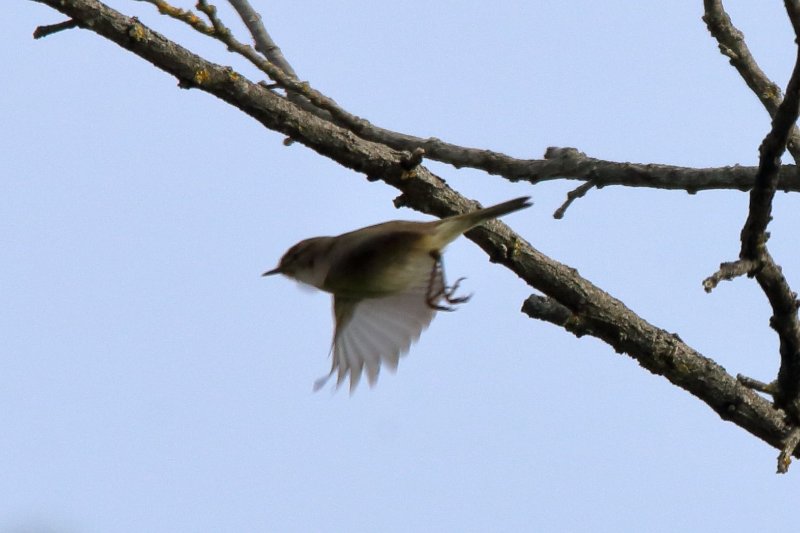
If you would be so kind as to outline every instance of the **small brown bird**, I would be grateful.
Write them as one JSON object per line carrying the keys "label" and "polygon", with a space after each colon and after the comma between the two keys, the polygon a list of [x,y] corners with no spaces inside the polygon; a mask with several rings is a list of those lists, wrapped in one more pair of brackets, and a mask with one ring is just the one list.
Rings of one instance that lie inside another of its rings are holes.
{"label": "small brown bird", "polygon": [[363,228],[337,236],[314,237],[297,243],[284,254],[277,267],[262,274],[267,276],[279,273],[303,283],[333,294],[333,310],[335,325],[332,347],[332,366],[329,373],[315,382],[314,390],[321,388],[333,374],[337,374],[337,387],[350,375],[350,392],[356,388],[364,369],[371,386],[375,384],[382,362],[396,371],[399,359],[430,323],[436,311],[453,309],[450,305],[466,302],[470,297],[455,297],[461,278],[451,287],[446,287],[442,263],[442,253],[446,245],[471,228],[483,222],[530,206],[529,197],[522,197],[472,212],[429,222],[392,221]]}

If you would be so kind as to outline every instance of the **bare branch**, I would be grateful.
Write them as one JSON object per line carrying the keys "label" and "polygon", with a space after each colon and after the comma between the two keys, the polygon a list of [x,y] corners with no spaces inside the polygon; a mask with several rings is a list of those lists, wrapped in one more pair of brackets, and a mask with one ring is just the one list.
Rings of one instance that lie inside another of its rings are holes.
{"label": "bare branch", "polygon": [[[555,179],[573,179],[593,182],[597,188],[616,185],[686,191],[691,194],[704,190],[733,189],[744,191],[750,190],[754,186],[757,167],[732,166],[713,168],[695,168],[666,165],[606,161],[590,157],[574,148],[563,148],[551,147],[546,150],[543,160],[519,160],[511,166],[508,173],[524,170],[526,177],[517,178],[534,184]],[[779,189],[784,190],[800,190],[800,174],[795,166],[788,165],[780,169]]]}
{"label": "bare branch", "polygon": [[749,388],[756,391],[771,395],[775,395],[776,386],[776,382],[766,383],[737,373],[737,379],[740,383]]}
{"label": "bare branch", "polygon": [[[750,190],[754,184],[756,168],[739,166],[702,169],[664,165],[611,162],[589,157],[574,148],[548,148],[543,159],[518,159],[495,151],[458,146],[435,138],[421,138],[380,128],[344,110],[333,100],[312,88],[308,83],[297,81],[258,54],[254,49],[237,41],[228,29],[217,19],[218,33],[190,11],[173,7],[164,0],[140,0],[156,5],[161,13],[185,22],[201,33],[212,36],[223,42],[232,51],[241,55],[270,77],[278,86],[288,91],[292,101],[323,119],[332,121],[365,139],[399,150],[410,152],[423,149],[426,158],[450,164],[457,168],[467,167],[483,170],[490,174],[502,176],[512,181],[524,180],[532,184],[558,179],[592,180],[598,188],[614,185],[679,190],[695,193],[702,190],[733,189],[745,191]],[[800,175],[795,167],[787,167],[780,172],[779,189],[800,192]],[[314,106],[313,110],[294,99],[290,95],[300,95]]]}
{"label": "bare branch", "polygon": [[280,48],[273,40],[263,24],[260,14],[253,9],[248,0],[228,0],[231,5],[236,11],[250,32],[254,40],[255,49],[263,55],[269,61],[275,65],[292,78],[297,79],[297,75],[292,67],[285,58]]}
{"label": "bare branch", "polygon": [[736,261],[721,263],[718,271],[704,280],[703,283],[704,290],[709,293],[723,280],[728,281],[746,274],[753,275],[760,264],[757,260],[741,259]]}
{"label": "bare branch", "polygon": [[[261,16],[251,8],[247,0],[229,0],[245,23],[254,38],[255,50],[237,40],[231,32],[218,17],[215,6],[208,4],[206,0],[198,0],[197,8],[208,16],[214,28],[214,36],[226,44],[229,50],[243,56],[274,80],[277,86],[287,91],[287,99],[305,110],[324,120],[337,122],[326,107],[340,108],[332,100],[313,90],[307,82],[300,82],[295,72],[283,55],[279,47],[274,43],[261,22]],[[258,55],[256,51],[266,58],[266,62]],[[314,98],[309,97],[310,93]]]}
{"label": "bare branch", "polygon": [[[771,218],[773,199],[778,186],[781,157],[786,148],[800,113],[800,1],[786,0],[785,5],[796,34],[797,54],[795,65],[784,98],[773,115],[772,127],[759,148],[759,165],[754,187],[751,192],[748,216],[741,233],[740,261],[732,263],[723,263],[719,271],[703,282],[708,292],[721,279],[728,279],[744,273],[754,276],[774,311],[769,323],[779,336],[781,364],[773,397],[777,406],[783,408],[792,418],[795,423],[800,422],[800,329],[797,297],[767,249],[768,234],[766,230]],[[706,1],[706,5],[715,4],[721,9],[719,2]]]}
{"label": "bare branch", "polygon": [[772,128],[760,147],[759,171],[756,180],[756,186],[751,193],[750,213],[742,231],[742,257],[758,258],[764,265],[756,274],[756,279],[768,299],[774,312],[769,324],[779,334],[781,363],[778,375],[775,403],[791,415],[796,424],[800,419],[800,324],[798,320],[798,307],[797,294],[791,289],[780,267],[776,264],[766,248],[766,228],[771,218],[772,201],[777,185],[777,172],[781,165],[780,158],[800,113],[800,3],[795,0],[785,0],[785,6],[795,32],[798,50],[795,66],[788,84],[785,97],[774,116]]}
{"label": "bare branch", "polygon": [[793,292],[781,270],[768,253],[764,250],[763,265],[756,274],[755,278],[768,299],[773,310],[770,325],[778,335],[780,343],[779,349],[781,360],[774,397],[775,404],[791,415],[794,422],[800,421],[800,325],[798,321],[798,307],[797,294]]}
{"label": "bare branch", "polygon": [[777,473],[784,474],[788,472],[788,469],[791,462],[791,457],[794,453],[800,443],[800,428],[795,427],[786,439],[785,444],[779,455],[778,460]]}
{"label": "bare branch", "polygon": [[[751,426],[749,422],[742,423],[742,414],[757,405],[770,404],[767,400],[739,383],[714,361],[706,358],[688,346],[675,335],[653,326],[635,315],[620,302],[605,294],[601,297],[591,292],[598,288],[581,285],[582,290],[587,289],[583,305],[574,308],[541,296],[531,296],[525,302],[523,309],[529,316],[557,324],[572,332],[578,337],[588,334],[609,343],[617,352],[628,354],[653,373],[664,376],[672,383],[690,392],[705,402],[725,420],[734,420],[743,427]],[[784,429],[784,439],[792,429],[785,423],[782,411],[770,407],[769,419]],[[785,444],[781,441],[772,445],[781,450]]]}
{"label": "bare branch", "polygon": [[215,36],[213,27],[209,26],[191,10],[176,7],[163,0],[137,0],[135,1],[149,3],[157,7],[160,13],[180,21],[184,22],[200,33],[210,36]]}
{"label": "bare branch", "polygon": [[799,45],[798,38],[800,35],[800,3],[796,0],[784,0],[785,7],[789,18],[796,36],[795,42]]}
{"label": "bare branch", "polygon": [[[572,312],[566,307],[551,298],[537,295],[531,295],[524,301],[521,311],[525,313],[530,317],[549,322],[560,327],[566,327],[566,324],[575,317]],[[573,331],[578,337],[582,336],[587,332],[581,331]]]}
{"label": "bare branch", "polygon": [[553,217],[556,219],[562,219],[566,211],[573,202],[577,199],[585,196],[587,192],[596,186],[594,180],[590,179],[590,180],[582,184],[572,191],[568,192],[566,201],[554,212]]}
{"label": "bare branch", "polygon": [[[722,0],[704,0],[705,13],[703,19],[709,31],[717,41],[722,54],[729,58],[731,65],[735,68],[747,85],[760,100],[771,117],[775,115],[782,100],[781,90],[760,68],[750,52],[744,40],[744,35],[733,24],[722,4]],[[790,132],[787,148],[796,162],[800,162],[800,131],[794,126]]]}
{"label": "bare branch", "polygon": [[742,231],[742,244],[741,257],[755,259],[759,257],[759,251],[766,243],[766,228],[771,218],[772,203],[778,184],[778,171],[781,165],[780,158],[786,148],[790,133],[794,128],[800,109],[800,46],[798,52],[795,66],[787,88],[787,93],[774,116],[771,130],[764,139],[759,149],[760,154],[759,167],[755,186],[751,192],[748,218]]}
{"label": "bare branch", "polygon": [[64,30],[75,28],[79,26],[79,22],[73,19],[71,19],[63,22],[50,25],[38,26],[35,30],[33,34],[34,39],[39,39]]}
{"label": "bare branch", "polygon": [[[483,170],[490,174],[502,176],[512,181],[524,180],[533,184],[556,179],[593,179],[598,188],[615,185],[681,190],[693,193],[703,190],[726,189],[748,190],[753,186],[756,168],[738,166],[707,169],[696,169],[677,166],[610,162],[589,157],[574,148],[549,148],[542,159],[518,159],[495,151],[458,146],[435,138],[422,138],[380,128],[344,110],[333,100],[312,88],[309,84],[290,77],[274,64],[260,56],[254,49],[239,42],[217,19],[217,26],[222,30],[217,33],[191,12],[173,7],[164,0],[140,0],[156,5],[161,13],[185,22],[201,33],[212,36],[223,42],[232,51],[239,54],[265,73],[281,88],[306,99],[324,114],[304,106],[306,110],[347,129],[363,138],[395,149],[411,152],[422,148],[426,158],[450,164],[457,168],[467,167]],[[793,166],[780,173],[780,188],[784,190],[800,191],[800,175]]]}

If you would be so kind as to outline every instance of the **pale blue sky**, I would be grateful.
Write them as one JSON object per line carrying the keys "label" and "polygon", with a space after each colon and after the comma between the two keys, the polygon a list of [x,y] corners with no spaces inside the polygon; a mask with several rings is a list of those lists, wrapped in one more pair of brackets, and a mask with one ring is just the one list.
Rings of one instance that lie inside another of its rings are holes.
{"label": "pale blue sky", "polygon": [[[61,21],[63,16],[33,2],[15,2],[0,22],[5,41],[0,57],[6,73],[0,115],[2,137],[0,314],[0,531],[114,532],[333,531],[653,531],[695,530],[764,531],[793,526],[800,476],[797,463],[786,477],[774,475],[776,451],[713,413],[703,403],[592,338],[579,339],[518,312],[530,289],[463,238],[450,247],[445,261],[451,280],[464,275],[473,299],[456,313],[440,314],[394,375],[385,373],[373,390],[362,385],[355,395],[310,392],[313,380],[327,372],[331,324],[328,295],[301,291],[290,280],[260,277],[292,243],[308,236],[337,233],[393,218],[425,219],[423,215],[391,207],[397,191],[349,171],[270,131],[212,96],[178,89],[174,79],[89,31],[68,31],[37,42],[30,37],[36,25]],[[520,2],[253,2],[299,74],[351,111],[387,128],[537,158],[550,146],[572,146],[600,158],[697,166],[754,163],[769,117],[722,55],[701,20],[702,1]],[[700,283],[721,261],[735,258],[748,195],[739,192],[685,193],[606,188],[576,202],[561,222],[550,217],[575,183],[510,184],[497,177],[430,164],[454,188],[485,203],[531,194],[536,205],[506,219],[537,248],[576,269],[650,321],[679,335],[730,370],[769,380],[779,364],[767,306],[752,280],[736,280],[706,295]],[[793,37],[780,2],[726,2],[763,69],[783,86],[795,57]],[[217,44],[159,16],[148,4],[119,0],[111,4],[218,62],[257,74]],[[780,194],[770,244],[795,288],[800,287],[800,262],[795,237],[800,218],[796,197]]]}

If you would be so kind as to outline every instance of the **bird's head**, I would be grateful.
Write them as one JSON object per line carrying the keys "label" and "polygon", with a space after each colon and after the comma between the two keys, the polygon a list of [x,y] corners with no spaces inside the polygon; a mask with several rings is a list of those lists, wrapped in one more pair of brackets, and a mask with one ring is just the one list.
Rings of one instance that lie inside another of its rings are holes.
{"label": "bird's head", "polygon": [[277,267],[262,274],[262,276],[268,276],[276,274],[282,274],[288,277],[321,289],[329,268],[328,253],[333,242],[332,237],[316,237],[301,241],[290,248],[281,258]]}

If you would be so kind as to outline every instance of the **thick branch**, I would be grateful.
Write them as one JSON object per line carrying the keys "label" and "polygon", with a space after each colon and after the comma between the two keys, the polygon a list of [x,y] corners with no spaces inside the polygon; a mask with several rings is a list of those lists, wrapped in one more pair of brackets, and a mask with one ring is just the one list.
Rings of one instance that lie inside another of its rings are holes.
{"label": "thick branch", "polygon": [[[577,336],[590,335],[605,341],[620,353],[628,354],[653,373],[665,376],[672,383],[690,392],[705,402],[724,419],[733,421],[746,429],[752,426],[749,416],[756,416],[760,421],[754,424],[762,429],[763,417],[769,418],[771,428],[781,428],[781,439],[788,437],[790,428],[785,423],[780,411],[772,409],[764,412],[763,404],[767,403],[762,397],[739,383],[714,361],[703,356],[684,343],[678,336],[653,326],[636,315],[620,302],[599,291],[596,287],[583,285],[587,291],[582,305],[570,309],[547,298],[535,295],[528,297],[523,306],[523,312],[534,318],[545,320],[563,327]],[[783,440],[771,441],[772,437],[759,436],[780,450],[784,448]]]}
{"label": "thick branch", "polygon": [[[113,41],[175,76],[187,87],[196,87],[222,99],[253,117],[269,128],[283,133],[339,163],[373,178],[380,178],[403,192],[397,202],[440,217],[474,209],[474,203],[462,197],[422,166],[407,171],[402,165],[409,157],[384,146],[366,141],[328,122],[320,120],[260,86],[225,68],[206,61],[147,28],[134,19],[126,17],[95,0],[35,0],[85,23],[85,27]],[[621,352],[628,353],[652,372],[662,375],[707,403],[723,418],[733,422],[781,450],[791,429],[783,422],[783,414],[760,396],[740,384],[721,367],[692,349],[675,336],[646,322],[618,301],[583,278],[574,270],[542,254],[501,222],[493,221],[469,232],[468,236],[489,254],[491,260],[505,265],[538,290],[580,319],[583,331],[602,339]]]}

